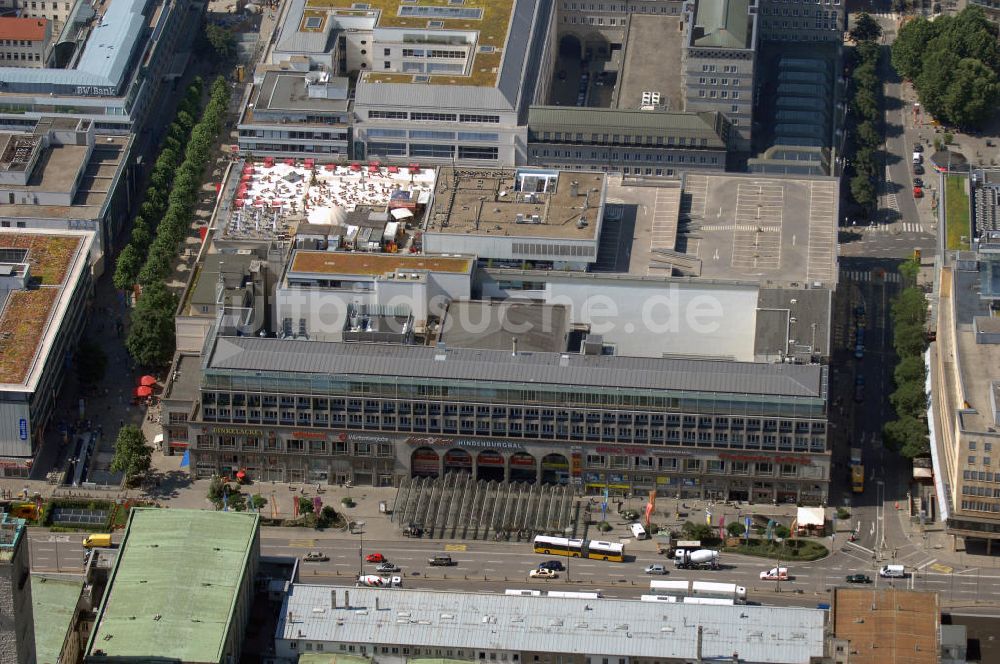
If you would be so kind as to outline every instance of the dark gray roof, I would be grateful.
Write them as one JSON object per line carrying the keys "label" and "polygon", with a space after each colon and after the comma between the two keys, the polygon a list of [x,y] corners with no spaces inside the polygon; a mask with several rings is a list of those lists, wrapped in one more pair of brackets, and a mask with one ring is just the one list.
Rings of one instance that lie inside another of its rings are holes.
{"label": "dark gray roof", "polygon": [[532,131],[605,132],[613,129],[640,130],[653,134],[672,135],[682,131],[686,135],[709,138],[720,146],[724,146],[717,129],[719,122],[717,112],[690,113],[600,108],[587,108],[552,106],[533,106],[529,109],[528,124]]}
{"label": "dark gray roof", "polygon": [[442,322],[443,333],[441,337],[448,347],[512,351],[515,336],[520,351],[561,352],[565,350],[569,325],[569,311],[567,306],[548,304],[513,298],[505,301],[486,301],[478,300],[456,301],[449,304],[446,316]]}
{"label": "dark gray roof", "polygon": [[216,339],[208,364],[209,369],[225,369],[254,372],[273,371],[370,377],[382,376],[407,378],[565,385],[584,387],[698,391],[711,393],[823,398],[825,394],[823,371],[819,365],[769,364],[722,361],[520,352],[515,356],[509,351],[478,350],[385,344],[368,344],[245,337],[221,337]]}

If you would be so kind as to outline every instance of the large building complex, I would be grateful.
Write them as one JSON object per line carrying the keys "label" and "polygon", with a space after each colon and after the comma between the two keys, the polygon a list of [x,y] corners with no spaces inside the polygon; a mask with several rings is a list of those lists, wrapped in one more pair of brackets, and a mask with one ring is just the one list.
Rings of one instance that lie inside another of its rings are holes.
{"label": "large building complex", "polygon": [[226,664],[239,661],[254,592],[254,580],[260,557],[259,515],[252,512],[216,512],[197,510],[133,508],[105,594],[93,623],[93,629],[82,660],[87,664],[103,664],[122,661],[170,661],[179,664]]}
{"label": "large building complex", "polygon": [[0,18],[0,67],[33,67],[38,68],[47,66],[52,46],[52,22],[44,18],[40,19],[4,16]]}
{"label": "large building complex", "polygon": [[50,423],[56,397],[63,384],[67,365],[83,327],[86,307],[91,297],[92,281],[88,262],[94,233],[83,231],[41,232],[25,229],[18,231],[0,230],[0,414],[0,465],[4,476],[28,476],[32,460]]}
{"label": "large building complex", "polygon": [[295,584],[284,602],[276,633],[275,654],[286,663],[314,653],[331,657],[358,656],[390,664],[436,660],[444,657],[453,662],[566,662],[574,664],[596,664],[603,661],[676,664],[695,661],[798,664],[817,660],[824,655],[824,612],[814,609],[785,607],[693,605],[629,600],[518,596],[493,594],[404,590],[344,589],[333,586]]}

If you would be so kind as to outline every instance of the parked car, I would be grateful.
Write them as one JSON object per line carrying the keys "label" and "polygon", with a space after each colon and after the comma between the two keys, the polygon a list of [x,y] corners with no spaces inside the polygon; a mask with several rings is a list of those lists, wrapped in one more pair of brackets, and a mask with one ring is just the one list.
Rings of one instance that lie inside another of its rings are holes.
{"label": "parked car", "polygon": [[922,153],[924,150],[924,146],[920,143],[916,143],[915,145],[914,143],[913,151],[917,153]]}
{"label": "parked car", "polygon": [[649,564],[645,569],[645,574],[650,575],[664,575],[668,573],[668,572],[665,566],[661,564]]}
{"label": "parked car", "polygon": [[381,563],[386,562],[386,558],[381,553],[377,553],[368,554],[365,559],[367,563]]}
{"label": "parked car", "polygon": [[914,186],[913,189],[913,194],[914,198],[918,198],[918,199],[923,197],[923,192],[922,187],[918,186]]}
{"label": "parked car", "polygon": [[548,569],[534,569],[529,572],[529,578],[535,578],[550,579],[558,577],[558,573],[552,570]]}
{"label": "parked car", "polygon": [[542,562],[538,565],[538,569],[546,569],[554,571],[562,571],[565,569],[564,565],[561,561],[555,560],[551,560]]}
{"label": "parked car", "polygon": [[918,164],[914,164],[913,167],[913,173],[917,175],[921,175],[925,173],[924,167],[922,165]]}
{"label": "parked car", "polygon": [[872,579],[868,576],[864,574],[854,574],[846,576],[846,583],[853,583],[868,584],[872,583]]}
{"label": "parked car", "polygon": [[924,187],[924,184],[922,178],[918,177],[913,177],[913,182],[914,186],[923,187]]}
{"label": "parked car", "polygon": [[401,571],[400,567],[388,561],[385,561],[377,565],[376,570],[377,573],[395,573]]}
{"label": "parked car", "polygon": [[322,552],[318,551],[310,551],[303,556],[303,561],[308,562],[324,562],[329,561],[329,557]]}

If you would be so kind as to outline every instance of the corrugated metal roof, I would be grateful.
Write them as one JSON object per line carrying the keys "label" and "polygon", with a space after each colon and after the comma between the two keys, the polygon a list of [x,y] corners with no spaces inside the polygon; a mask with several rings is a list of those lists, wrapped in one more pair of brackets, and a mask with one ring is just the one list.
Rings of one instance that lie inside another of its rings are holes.
{"label": "corrugated metal roof", "polygon": [[209,368],[248,371],[281,371],[317,374],[400,377],[585,386],[593,387],[696,391],[714,393],[821,398],[824,392],[822,367],[815,365],[770,364],[723,361],[522,352],[515,356],[508,351],[449,348],[443,351],[437,348],[387,344],[368,344],[244,337],[218,337],[208,363]]}
{"label": "corrugated metal roof", "polygon": [[[698,629],[702,631],[701,655],[706,661],[729,660],[737,652],[740,660],[767,663],[801,663],[823,654],[824,611],[797,607],[729,606],[655,603],[631,600],[509,596],[497,594],[394,589],[341,588],[330,586],[295,584],[285,601],[276,633],[281,640],[338,643],[392,645],[567,654],[695,660],[698,654]],[[345,592],[349,592],[350,608],[345,608]],[[333,608],[334,592],[340,608]]]}
{"label": "corrugated metal roof", "polygon": [[592,108],[549,106],[532,106],[529,110],[528,123],[530,130],[551,129],[562,131],[606,132],[612,129],[637,129],[662,133],[673,131],[693,133],[697,132],[707,136],[718,137],[715,128],[716,114],[711,112],[697,113],[687,113],[601,108]]}

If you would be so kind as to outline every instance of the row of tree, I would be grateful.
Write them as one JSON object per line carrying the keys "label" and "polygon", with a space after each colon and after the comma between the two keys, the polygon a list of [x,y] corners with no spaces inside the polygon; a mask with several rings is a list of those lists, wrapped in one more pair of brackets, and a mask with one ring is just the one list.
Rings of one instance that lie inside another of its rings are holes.
{"label": "row of tree", "polygon": [[200,81],[190,87],[175,121],[171,126],[151,175],[150,186],[135,222],[130,242],[119,255],[113,282],[118,289],[129,290],[137,282],[143,289],[133,312],[126,346],[136,363],[149,366],[162,365],[170,362],[175,346],[174,316],[177,305],[177,297],[168,290],[164,282],[171,272],[173,263],[190,227],[205,168],[209,162],[213,145],[225,119],[230,93],[224,78],[218,77],[212,86],[210,98],[199,121],[194,123],[191,105],[196,109],[201,95]]}
{"label": "row of tree", "polygon": [[920,263],[912,259],[899,268],[906,286],[893,303],[891,310],[894,348],[899,359],[894,371],[895,391],[889,396],[897,418],[886,423],[883,429],[885,443],[910,458],[926,455],[929,451],[927,420],[926,369],[924,361],[924,353],[927,345],[926,328],[927,303],[924,293],[915,284]]}
{"label": "row of tree", "polygon": [[944,123],[965,129],[981,127],[992,115],[1000,97],[1000,49],[997,26],[988,20],[980,7],[970,4],[965,10],[953,16],[938,16],[932,22],[921,16],[909,21],[901,28],[892,48],[892,63],[898,73],[913,83],[925,111]]}
{"label": "row of tree", "polygon": [[871,211],[877,203],[876,186],[878,179],[878,155],[882,139],[880,128],[881,106],[881,81],[877,71],[880,54],[880,48],[877,41],[882,32],[879,26],[868,14],[861,13],[851,34],[856,44],[853,52],[854,64],[851,81],[851,99],[850,108],[855,120],[853,133],[854,153],[852,161],[854,175],[849,182],[852,199],[862,208]]}

